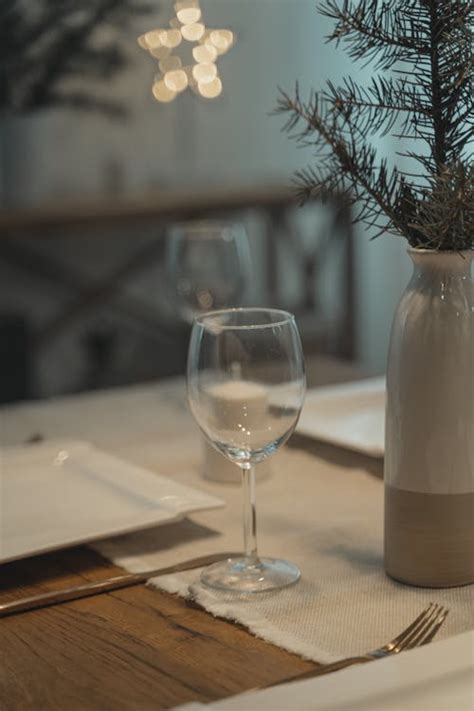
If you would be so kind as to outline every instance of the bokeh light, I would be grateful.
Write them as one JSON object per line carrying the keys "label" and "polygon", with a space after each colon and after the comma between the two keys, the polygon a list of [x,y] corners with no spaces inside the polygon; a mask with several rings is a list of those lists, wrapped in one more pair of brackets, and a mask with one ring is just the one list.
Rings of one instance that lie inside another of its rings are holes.
{"label": "bokeh light", "polygon": [[[204,24],[199,0],[178,0],[174,5],[176,16],[171,19],[168,28],[158,28],[148,31],[137,38],[139,46],[149,52],[159,63],[160,71],[155,77],[152,89],[153,95],[159,102],[168,103],[188,88],[198,95],[208,99],[216,98],[223,92],[222,82],[218,75],[217,68],[215,63],[219,56],[225,53],[233,46],[235,39],[233,32],[226,29],[207,29]],[[174,52],[185,39],[186,43],[196,43],[191,52],[194,63],[183,65],[183,58]]]}
{"label": "bokeh light", "polygon": [[151,31],[146,33],[143,37],[144,41],[149,49],[161,46],[161,40],[160,36],[162,31],[154,30],[156,31]]}
{"label": "bokeh light", "polygon": [[203,63],[205,64],[214,62],[217,56],[217,51],[213,45],[200,45],[192,49],[193,56],[197,63]]}
{"label": "bokeh light", "polygon": [[182,67],[182,61],[180,57],[175,55],[173,55],[159,61],[159,65],[160,71],[164,74],[167,72],[179,69]]}
{"label": "bokeh light", "polygon": [[161,30],[160,36],[160,40],[162,45],[166,47],[173,48],[178,47],[182,40],[182,34],[179,29]]}
{"label": "bokeh light", "polygon": [[168,103],[174,99],[177,95],[175,91],[166,86],[165,82],[162,80],[154,83],[152,89],[154,97],[160,102]]}
{"label": "bokeh light", "polygon": [[194,77],[198,83],[208,83],[215,79],[217,75],[217,68],[215,64],[196,64],[193,68],[192,72]]}
{"label": "bokeh light", "polygon": [[182,91],[187,88],[188,84],[188,78],[186,72],[181,69],[170,71],[164,75],[164,82],[167,87],[171,90],[177,93]]}
{"label": "bokeh light", "polygon": [[162,47],[157,47],[150,50],[150,54],[157,59],[160,60],[167,58],[170,54],[171,53],[171,49],[167,47],[164,47],[160,46]]}
{"label": "bokeh light", "polygon": [[198,84],[198,91],[204,98],[211,99],[218,97],[222,92],[222,83],[219,77],[215,77],[211,82],[204,82],[200,81]]}
{"label": "bokeh light", "polygon": [[201,17],[201,9],[198,7],[187,7],[189,8],[184,8],[177,11],[177,17],[179,21],[183,24],[189,24],[198,22]]}
{"label": "bokeh light", "polygon": [[201,23],[192,23],[194,24],[184,25],[181,29],[181,33],[184,39],[194,42],[199,40],[204,34],[205,30],[205,26]]}

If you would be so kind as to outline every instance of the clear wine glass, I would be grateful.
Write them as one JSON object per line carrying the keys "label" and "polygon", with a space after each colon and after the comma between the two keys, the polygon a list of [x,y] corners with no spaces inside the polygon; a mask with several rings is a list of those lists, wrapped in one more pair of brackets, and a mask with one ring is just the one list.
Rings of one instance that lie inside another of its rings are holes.
{"label": "clear wine glass", "polygon": [[250,262],[248,238],[244,228],[241,224],[206,220],[208,221],[190,221],[172,225],[167,234],[165,254],[165,271],[175,307],[181,319],[190,324],[196,315],[212,310],[240,306],[249,280]]}
{"label": "clear wine glass", "polygon": [[303,403],[306,386],[304,363],[301,343],[294,317],[285,311],[260,308],[245,308],[216,311],[199,316],[194,321],[189,348],[187,374],[188,399],[191,410],[201,430],[212,445],[241,469],[244,495],[244,556],[217,563],[204,570],[201,579],[204,584],[218,589],[251,593],[281,588],[297,581],[301,575],[298,567],[289,561],[259,557],[257,550],[255,496],[255,466],[274,453],[288,438],[296,426]]}

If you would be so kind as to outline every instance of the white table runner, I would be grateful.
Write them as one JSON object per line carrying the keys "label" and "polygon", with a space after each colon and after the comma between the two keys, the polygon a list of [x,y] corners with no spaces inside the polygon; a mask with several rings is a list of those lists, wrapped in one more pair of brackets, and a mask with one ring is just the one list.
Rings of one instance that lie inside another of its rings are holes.
{"label": "white table runner", "polygon": [[[285,557],[297,563],[303,572],[300,583],[282,591],[245,597],[209,591],[199,586],[199,571],[154,580],[154,584],[169,591],[192,596],[211,613],[239,621],[260,637],[316,661],[327,661],[375,648],[399,632],[431,600],[447,605],[452,610],[440,633],[439,639],[473,628],[473,586],[443,590],[429,590],[404,586],[387,578],[383,572],[382,549],[383,487],[381,479],[363,468],[369,461],[347,452],[320,445],[310,453],[287,447],[274,458],[273,475],[257,486],[259,541],[261,554]],[[194,515],[192,519],[95,544],[98,551],[133,572],[153,568],[212,551],[241,549],[241,493],[239,487],[205,481],[198,475],[199,435],[185,407],[181,385],[147,386],[4,409],[3,425],[7,443],[22,441],[37,431],[48,437],[71,436],[83,438],[143,466],[215,494],[227,502],[227,508]]]}
{"label": "white table runner", "polygon": [[[327,661],[369,650],[390,639],[415,617],[430,600],[447,605],[452,611],[439,637],[448,636],[471,628],[473,621],[473,586],[439,591],[407,587],[388,579],[383,572],[382,549],[382,481],[359,469],[345,469],[301,451],[287,449],[277,456],[272,476],[257,486],[259,541],[261,554],[285,557],[297,563],[302,571],[302,579],[294,586],[278,592],[245,596],[210,591],[198,584],[199,574],[195,571],[152,581],[157,587],[184,595],[191,595],[206,609],[216,615],[239,621],[257,635],[282,647],[317,661]],[[241,493],[237,487],[200,482],[193,468],[186,471],[178,465],[175,469],[178,480],[198,485],[226,500],[227,508],[192,516],[193,523],[176,524],[165,531],[156,529],[98,544],[95,548],[115,562],[132,571],[139,571],[214,550],[239,550],[241,546]]]}

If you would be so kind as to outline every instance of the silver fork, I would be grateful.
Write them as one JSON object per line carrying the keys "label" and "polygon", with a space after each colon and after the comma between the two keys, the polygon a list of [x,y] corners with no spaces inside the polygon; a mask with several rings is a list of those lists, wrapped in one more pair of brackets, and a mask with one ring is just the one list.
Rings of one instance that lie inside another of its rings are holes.
{"label": "silver fork", "polygon": [[411,624],[392,640],[384,645],[363,655],[345,658],[332,663],[322,665],[312,670],[277,682],[268,686],[274,686],[292,681],[308,679],[350,666],[397,654],[402,651],[423,645],[428,643],[433,639],[448,615],[449,609],[432,602]]}

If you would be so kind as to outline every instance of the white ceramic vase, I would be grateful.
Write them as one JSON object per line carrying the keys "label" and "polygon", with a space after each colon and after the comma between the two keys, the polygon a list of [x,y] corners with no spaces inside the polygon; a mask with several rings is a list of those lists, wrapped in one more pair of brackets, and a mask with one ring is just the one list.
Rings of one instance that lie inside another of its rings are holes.
{"label": "white ceramic vase", "polygon": [[474,251],[460,253],[410,249],[409,253],[414,263],[413,275],[397,309],[392,329],[387,375],[385,474],[385,519],[384,552],[386,572],[395,579],[414,585],[430,587],[450,587],[474,582],[474,422],[473,347],[474,333],[473,288],[471,272]]}

